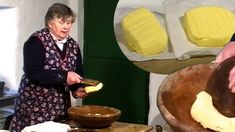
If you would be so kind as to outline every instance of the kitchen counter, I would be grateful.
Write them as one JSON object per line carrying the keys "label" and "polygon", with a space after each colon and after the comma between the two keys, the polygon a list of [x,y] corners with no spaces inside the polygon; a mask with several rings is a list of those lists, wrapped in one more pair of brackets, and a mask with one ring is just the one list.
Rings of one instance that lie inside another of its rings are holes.
{"label": "kitchen counter", "polygon": [[0,96],[0,107],[11,106],[9,105],[14,105],[15,99],[17,97],[17,93],[15,92],[9,91],[11,90],[7,87],[4,87],[3,90],[3,92]]}
{"label": "kitchen counter", "polygon": [[2,90],[0,94],[0,130],[3,129],[8,129],[14,112],[14,105],[15,99],[17,96],[16,92],[12,91],[7,87],[4,87],[0,90]]}
{"label": "kitchen counter", "polygon": [[77,128],[73,130],[70,131],[73,132],[149,132],[153,130],[153,126],[146,125],[140,124],[127,123],[121,122],[114,122],[110,127],[97,129],[90,129],[81,127],[79,124],[73,121],[69,121],[65,122],[65,123],[70,125],[72,129],[73,128]]}

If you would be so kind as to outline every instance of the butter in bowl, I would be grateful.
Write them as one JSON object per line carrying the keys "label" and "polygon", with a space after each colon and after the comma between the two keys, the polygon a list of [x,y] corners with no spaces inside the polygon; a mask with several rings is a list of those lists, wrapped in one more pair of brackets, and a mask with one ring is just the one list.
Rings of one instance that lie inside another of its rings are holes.
{"label": "butter in bowl", "polygon": [[121,113],[121,112],[119,109],[112,107],[97,105],[82,105],[80,106],[73,106],[69,108],[67,112],[69,116],[70,119],[80,124],[82,127],[87,128],[103,128],[108,127],[120,117]]}

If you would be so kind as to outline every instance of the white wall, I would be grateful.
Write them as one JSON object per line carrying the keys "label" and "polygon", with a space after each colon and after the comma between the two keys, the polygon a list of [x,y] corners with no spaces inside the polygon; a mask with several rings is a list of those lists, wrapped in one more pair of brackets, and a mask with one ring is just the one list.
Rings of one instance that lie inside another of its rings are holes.
{"label": "white wall", "polygon": [[83,39],[84,23],[84,0],[71,0],[69,1],[69,5],[76,13],[76,17],[77,15],[75,23],[72,25],[74,26],[71,31],[71,35],[78,43],[79,41],[81,51],[83,55]]}
{"label": "white wall", "polygon": [[[23,71],[23,58],[22,60],[23,52],[23,45],[29,36],[35,31],[40,29],[44,27],[44,16],[49,6],[57,2],[66,4],[71,6],[75,13],[79,11],[83,12],[83,6],[77,4],[83,4],[83,0],[46,0],[42,1],[34,0],[1,0],[0,2],[0,13],[1,17],[0,28],[1,28],[0,33],[1,37],[0,42],[0,80],[5,81],[7,87],[11,88],[13,90],[17,90]],[[77,21],[73,26],[72,32],[71,36],[77,41],[79,35],[81,42],[78,43],[82,44],[83,42],[82,38],[83,34],[78,34],[83,30],[82,26],[78,25]],[[1,8],[2,7],[12,7],[9,9],[5,9]],[[83,24],[83,20],[79,20],[79,23]],[[79,14],[83,19],[83,13]],[[7,10],[8,10],[8,13],[3,13]],[[77,20],[81,18],[77,18]]]}
{"label": "white wall", "polygon": [[[84,1],[82,0],[71,0],[69,1],[69,5],[76,13],[76,17],[77,15],[75,23],[72,25],[74,26],[71,31],[71,35],[80,45],[80,49],[83,55],[83,33],[84,27],[83,29],[84,25],[84,7],[83,5]],[[78,105],[82,104],[82,99],[76,99],[72,98],[72,95],[71,97],[71,102],[74,107],[74,105]]]}

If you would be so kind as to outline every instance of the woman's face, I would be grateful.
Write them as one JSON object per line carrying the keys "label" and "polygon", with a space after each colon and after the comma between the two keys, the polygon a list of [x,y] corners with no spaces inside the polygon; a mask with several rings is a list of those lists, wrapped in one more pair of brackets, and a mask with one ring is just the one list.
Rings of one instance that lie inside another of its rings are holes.
{"label": "woman's face", "polygon": [[59,40],[61,40],[68,36],[70,32],[70,30],[72,26],[72,17],[70,17],[66,19],[65,20],[61,18],[55,18],[49,21],[48,26],[51,33]]}

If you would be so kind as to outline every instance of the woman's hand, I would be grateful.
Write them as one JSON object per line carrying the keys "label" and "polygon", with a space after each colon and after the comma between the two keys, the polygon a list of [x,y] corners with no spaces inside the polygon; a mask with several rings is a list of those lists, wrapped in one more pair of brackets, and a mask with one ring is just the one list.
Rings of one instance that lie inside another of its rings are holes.
{"label": "woman's hand", "polygon": [[66,80],[68,85],[76,84],[77,82],[77,84],[81,82],[82,77],[76,73],[72,71],[69,71],[67,74],[67,80]]}
{"label": "woman's hand", "polygon": [[226,59],[232,56],[235,56],[235,42],[233,41],[231,42],[229,42],[220,52],[217,56],[215,60],[215,63],[220,63],[224,61]]}
{"label": "woman's hand", "polygon": [[235,67],[233,67],[229,74],[229,86],[228,86],[232,93],[235,93]]}
{"label": "woman's hand", "polygon": [[[224,61],[226,59],[230,57],[235,56],[235,42],[233,41],[231,42],[229,42],[221,51],[217,56],[215,60],[215,63],[220,63]],[[232,91],[230,92],[235,93],[235,67],[233,67],[230,72],[229,75],[229,79],[228,77],[229,82],[229,86],[227,87]]]}
{"label": "woman's hand", "polygon": [[87,95],[87,93],[86,93],[84,88],[80,87],[82,88],[78,88],[74,93],[74,97],[77,98],[85,98]]}

